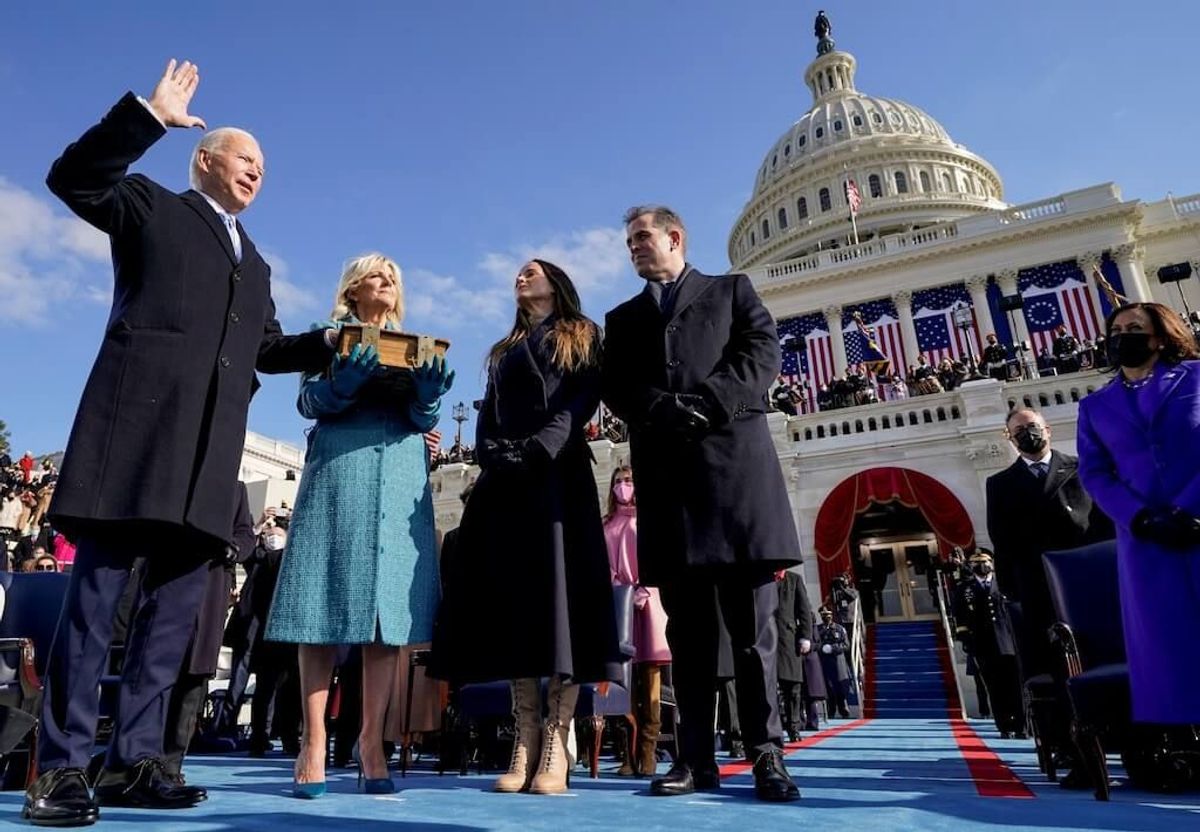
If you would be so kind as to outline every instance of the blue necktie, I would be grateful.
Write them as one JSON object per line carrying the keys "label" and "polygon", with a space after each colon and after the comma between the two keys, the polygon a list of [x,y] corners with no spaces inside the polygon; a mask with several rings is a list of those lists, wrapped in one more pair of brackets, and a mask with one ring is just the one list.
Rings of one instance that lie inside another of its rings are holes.
{"label": "blue necktie", "polygon": [[236,225],[236,221],[234,217],[227,213],[222,213],[221,215],[230,237],[236,261],[240,263],[242,256],[242,243]]}
{"label": "blue necktie", "polygon": [[661,284],[660,309],[664,315],[670,315],[672,306],[673,295],[677,280],[672,282]]}
{"label": "blue necktie", "polygon": [[1030,468],[1039,480],[1044,480],[1048,473],[1048,463],[1042,462],[1036,462],[1031,464]]}

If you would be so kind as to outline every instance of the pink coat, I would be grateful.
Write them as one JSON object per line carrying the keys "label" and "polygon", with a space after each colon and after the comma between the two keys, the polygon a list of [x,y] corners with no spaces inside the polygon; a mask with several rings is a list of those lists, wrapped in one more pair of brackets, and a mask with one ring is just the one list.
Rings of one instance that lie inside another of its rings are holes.
{"label": "pink coat", "polygon": [[66,539],[61,533],[56,535],[53,541],[53,553],[55,558],[58,562],[60,571],[63,571],[63,566],[68,566],[73,564],[75,558],[76,546]]}
{"label": "pink coat", "polygon": [[637,651],[634,662],[668,663],[672,660],[666,637],[667,616],[661,602],[657,588],[640,586],[638,579],[636,507],[619,505],[615,514],[605,520],[604,529],[609,558],[612,581],[614,585],[630,585],[638,587],[635,597],[634,640]]}

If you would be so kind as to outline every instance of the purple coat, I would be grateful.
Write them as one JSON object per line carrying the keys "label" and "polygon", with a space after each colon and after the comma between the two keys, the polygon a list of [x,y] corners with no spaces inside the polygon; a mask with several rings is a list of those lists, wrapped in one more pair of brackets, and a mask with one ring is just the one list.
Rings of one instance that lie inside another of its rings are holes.
{"label": "purple coat", "polygon": [[1123,625],[1132,686],[1134,718],[1139,721],[1162,723],[1200,723],[1200,619],[1200,547],[1176,551],[1134,538],[1129,527],[1139,509],[1172,506],[1200,516],[1200,361],[1186,361],[1174,366],[1160,366],[1145,388],[1129,390],[1117,379],[1080,402],[1077,442],[1080,476],[1088,492],[1117,525],[1118,561]]}

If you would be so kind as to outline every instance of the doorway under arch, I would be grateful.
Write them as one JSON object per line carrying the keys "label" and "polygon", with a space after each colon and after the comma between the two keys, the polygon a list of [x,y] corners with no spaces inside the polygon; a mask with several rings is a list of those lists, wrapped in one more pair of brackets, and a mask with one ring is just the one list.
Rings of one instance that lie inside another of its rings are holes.
{"label": "doorway under arch", "polygon": [[831,490],[818,511],[814,533],[822,597],[828,594],[832,577],[852,569],[851,549],[856,521],[873,506],[890,506],[896,503],[896,509],[912,517],[919,516],[935,539],[939,556],[944,559],[956,545],[969,552],[974,546],[974,531],[969,515],[954,493],[935,478],[914,470],[897,467],[881,467],[865,470],[845,479]]}

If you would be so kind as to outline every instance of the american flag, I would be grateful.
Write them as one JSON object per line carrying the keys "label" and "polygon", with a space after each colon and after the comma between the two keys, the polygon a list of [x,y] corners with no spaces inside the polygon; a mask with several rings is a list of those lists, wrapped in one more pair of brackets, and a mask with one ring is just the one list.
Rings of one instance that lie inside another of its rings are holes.
{"label": "american flag", "polygon": [[971,339],[971,350],[978,361],[982,349],[976,319],[967,335],[955,325],[952,316],[954,310],[962,303],[970,304],[969,295],[962,283],[913,292],[913,316],[919,350],[926,354],[931,365],[936,365],[944,358],[965,360],[969,354],[967,338]]}
{"label": "american flag", "polygon": [[856,216],[861,206],[861,195],[858,187],[854,179],[850,178],[845,182],[845,194],[850,210],[851,216]]}
{"label": "american flag", "polygon": [[1018,284],[1025,303],[1023,311],[1035,352],[1040,352],[1044,347],[1053,353],[1054,329],[1063,324],[1079,341],[1095,339],[1102,330],[1102,325],[1085,278],[1075,261],[1064,261],[1021,271]]}
{"label": "american flag", "polygon": [[[832,342],[824,316],[818,312],[779,321],[777,325],[783,349],[782,373],[787,377],[803,375],[810,412],[814,409],[817,391],[822,384],[828,385],[835,377]],[[889,361],[895,371],[900,372],[908,365],[897,312],[890,298],[846,308],[843,314],[843,335],[846,347],[847,364],[851,366],[879,359],[879,354]],[[856,311],[861,314],[865,327],[873,331],[878,353],[870,349],[853,316]],[[788,348],[798,340],[806,346],[802,353]]]}

